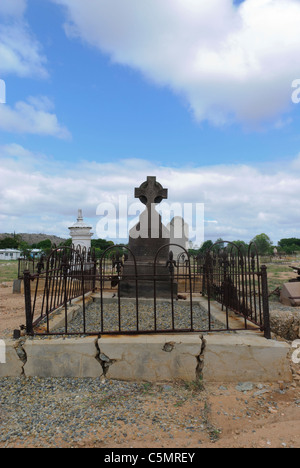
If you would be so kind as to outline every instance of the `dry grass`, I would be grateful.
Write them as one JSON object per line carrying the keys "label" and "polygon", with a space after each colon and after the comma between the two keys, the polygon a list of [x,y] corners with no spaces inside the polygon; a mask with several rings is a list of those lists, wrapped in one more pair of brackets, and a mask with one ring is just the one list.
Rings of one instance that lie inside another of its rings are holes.
{"label": "dry grass", "polygon": [[294,258],[278,260],[275,262],[270,263],[266,263],[268,276],[268,282],[269,292],[273,291],[277,288],[281,288],[283,284],[287,282],[291,279],[296,279],[297,275],[290,266],[300,266],[300,259]]}
{"label": "dry grass", "polygon": [[14,280],[18,278],[18,261],[0,261],[0,283],[5,282],[9,282]]}

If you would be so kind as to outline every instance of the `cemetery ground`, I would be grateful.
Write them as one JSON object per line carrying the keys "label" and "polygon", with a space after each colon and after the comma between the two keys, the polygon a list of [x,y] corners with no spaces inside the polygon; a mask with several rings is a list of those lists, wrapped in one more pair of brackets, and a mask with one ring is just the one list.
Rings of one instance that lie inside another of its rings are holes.
{"label": "cemetery ground", "polygon": [[[233,384],[196,382],[190,383],[179,382],[149,384],[95,379],[47,378],[0,378],[0,447],[12,447],[137,448],[247,448],[300,448],[300,366],[291,362],[293,373],[293,383],[260,384],[253,382],[241,385]],[[12,294],[12,281],[16,276],[17,266],[15,262],[0,262],[0,338],[11,337],[12,331],[24,322],[24,295]],[[292,260],[268,264],[269,290],[273,291],[284,282],[296,276],[289,267]],[[271,299],[271,309],[280,304],[275,294]]]}

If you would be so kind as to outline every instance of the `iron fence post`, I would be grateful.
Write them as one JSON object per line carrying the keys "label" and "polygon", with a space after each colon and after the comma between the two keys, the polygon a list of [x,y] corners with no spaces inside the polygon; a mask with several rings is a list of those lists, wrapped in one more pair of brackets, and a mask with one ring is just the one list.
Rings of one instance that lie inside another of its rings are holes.
{"label": "iron fence post", "polygon": [[25,303],[26,325],[26,333],[32,335],[33,333],[33,320],[32,316],[31,297],[31,275],[29,270],[25,270],[24,273],[24,287]]}
{"label": "iron fence post", "polygon": [[263,309],[264,333],[264,337],[267,339],[271,339],[270,317],[269,308],[269,299],[268,288],[267,271],[267,267],[264,265],[262,265],[261,268],[262,293]]}

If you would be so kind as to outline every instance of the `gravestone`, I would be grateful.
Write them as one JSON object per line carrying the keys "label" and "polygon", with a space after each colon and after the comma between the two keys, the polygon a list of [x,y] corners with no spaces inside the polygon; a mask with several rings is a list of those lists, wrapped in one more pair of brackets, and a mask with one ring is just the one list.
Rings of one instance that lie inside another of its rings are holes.
{"label": "gravestone", "polygon": [[299,307],[300,305],[300,282],[296,281],[297,282],[291,282],[283,284],[282,289],[280,295],[280,302],[285,305],[295,307]]}
{"label": "gravestone", "polygon": [[78,215],[77,222],[73,224],[73,225],[69,227],[70,233],[75,249],[79,246],[83,249],[84,247],[88,251],[91,246],[91,239],[93,235],[91,231],[92,227],[91,226],[86,224],[84,221],[81,208],[78,211]]}
{"label": "gravestone", "polygon": [[137,274],[139,279],[138,284],[138,296],[147,298],[154,296],[154,271],[156,272],[155,281],[157,297],[166,298],[170,298],[173,287],[173,294],[177,296],[177,285],[174,281],[172,287],[169,270],[167,264],[169,257],[170,232],[162,222],[161,216],[154,207],[162,201],[168,198],[168,190],[162,187],[162,185],[156,181],[156,177],[149,176],[145,182],[138,188],[135,189],[135,198],[138,198],[146,207],[139,217],[139,222],[129,231],[129,248],[133,255],[129,251],[128,260],[124,263],[123,274],[123,280],[120,287],[121,297],[136,297],[135,265],[134,258],[136,262]]}
{"label": "gravestone", "polygon": [[177,262],[184,263],[185,260],[187,260],[187,256],[184,250],[188,250],[189,246],[189,225],[185,222],[183,218],[179,216],[175,216],[167,226],[167,227],[170,232],[170,244],[175,244],[177,245],[172,245],[171,249],[173,252],[174,258]]}

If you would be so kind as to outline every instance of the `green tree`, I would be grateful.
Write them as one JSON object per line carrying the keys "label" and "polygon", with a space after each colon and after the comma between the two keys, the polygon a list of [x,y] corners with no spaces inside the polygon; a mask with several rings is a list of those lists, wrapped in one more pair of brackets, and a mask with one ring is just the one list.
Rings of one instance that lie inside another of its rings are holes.
{"label": "green tree", "polygon": [[92,239],[91,244],[92,248],[97,248],[104,252],[107,248],[114,246],[114,242],[105,240],[106,239]]}
{"label": "green tree", "polygon": [[272,253],[273,245],[273,244],[269,236],[264,233],[263,233],[254,237],[251,242],[255,243],[258,250],[259,255],[267,255]]}
{"label": "green tree", "polygon": [[31,257],[31,249],[32,249],[30,245],[24,241],[21,241],[18,247],[21,252],[21,256],[28,259]]}
{"label": "green tree", "polygon": [[51,241],[50,239],[46,239],[46,240],[41,241],[37,244],[37,248],[43,250],[47,249],[51,249],[52,246]]}
{"label": "green tree", "polygon": [[72,238],[70,238],[61,243],[60,244],[59,246],[61,247],[62,246],[71,247],[71,246],[73,242]]}
{"label": "green tree", "polygon": [[284,238],[286,239],[282,239],[278,242],[278,246],[280,250],[280,252],[284,252],[287,254],[291,254],[300,250],[300,239],[296,238]]}
{"label": "green tree", "polygon": [[248,247],[249,247],[247,243],[241,240],[237,240],[232,242],[235,244],[238,248],[239,246],[240,252],[241,250],[242,255],[247,255],[248,251]]}
{"label": "green tree", "polygon": [[0,248],[3,249],[18,249],[20,241],[19,240],[16,236],[16,238],[14,238],[7,237],[2,240],[0,240]]}
{"label": "green tree", "polygon": [[203,254],[209,250],[213,245],[213,242],[210,240],[206,240],[208,241],[205,241],[202,245],[199,250],[199,253]]}

